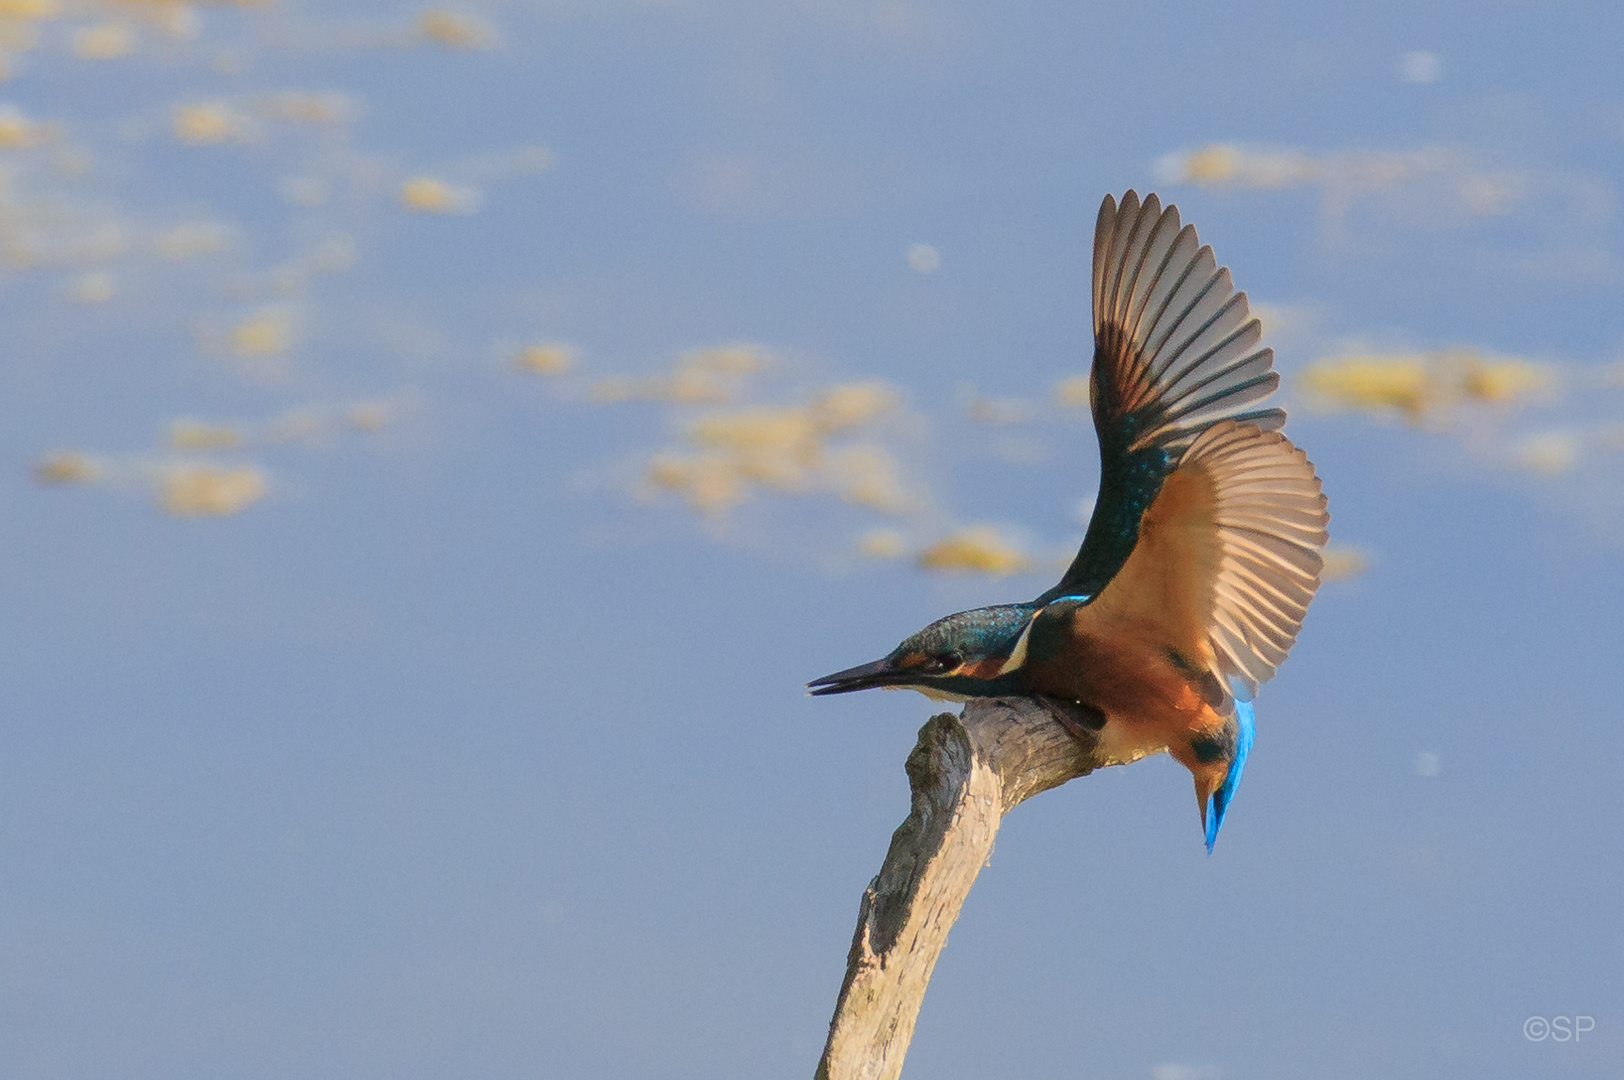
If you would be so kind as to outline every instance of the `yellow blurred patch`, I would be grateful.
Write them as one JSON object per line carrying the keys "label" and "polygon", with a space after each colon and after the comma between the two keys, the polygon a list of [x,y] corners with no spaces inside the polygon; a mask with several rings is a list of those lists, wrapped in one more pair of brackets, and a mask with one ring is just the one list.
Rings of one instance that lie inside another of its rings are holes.
{"label": "yellow blurred patch", "polygon": [[99,465],[87,455],[76,451],[55,451],[44,456],[33,467],[33,476],[38,483],[53,485],[91,483],[101,478],[102,471]]}
{"label": "yellow blurred patch", "polygon": [[845,501],[890,514],[901,514],[913,509],[918,503],[903,486],[897,461],[885,447],[866,444],[840,448],[830,452],[828,468],[836,494]]}
{"label": "yellow blurred patch", "polygon": [[1578,464],[1581,457],[1582,443],[1579,434],[1566,431],[1552,431],[1527,436],[1516,443],[1512,450],[1513,459],[1517,465],[1526,470],[1543,475],[1556,475],[1570,471]]}
{"label": "yellow blurred patch", "polygon": [[158,254],[165,259],[177,260],[214,253],[225,249],[229,245],[230,234],[223,226],[199,223],[178,226],[161,234],[156,238],[155,245]]}
{"label": "yellow blurred patch", "polygon": [[813,471],[828,467],[835,491],[849,500],[893,512],[907,502],[897,481],[895,460],[881,447],[847,447],[831,458],[826,458],[824,442],[830,435],[862,426],[895,406],[896,391],[878,382],[838,385],[814,397],[808,405],[776,408],[760,407],[702,418],[691,425],[687,437],[697,446],[726,451],[744,476],[786,491],[805,490],[813,484]]}
{"label": "yellow blurred patch", "polygon": [[648,400],[687,404],[720,404],[734,399],[741,376],[762,370],[769,362],[766,353],[755,346],[733,345],[696,350],[683,354],[668,375],[645,378],[618,376],[601,380],[591,389],[591,400],[602,403]]}
{"label": "yellow blurred patch", "polygon": [[995,527],[976,526],[961,530],[926,548],[917,555],[916,561],[919,566],[928,570],[982,573],[997,576],[1005,576],[1023,571],[1032,566],[1030,557],[1002,535]]}
{"label": "yellow blurred patch", "polygon": [[1158,170],[1161,178],[1169,182],[1185,182],[1203,186],[1236,186],[1271,189],[1288,187],[1315,178],[1319,172],[1319,165],[1314,159],[1295,151],[1267,151],[1251,150],[1229,144],[1210,144],[1185,154],[1169,156],[1160,163]]}
{"label": "yellow blurred patch", "polygon": [[[755,487],[799,496],[819,491],[885,513],[900,514],[922,505],[922,498],[906,490],[897,461],[888,449],[876,444],[830,445],[830,439],[859,429],[895,407],[897,392],[881,383],[853,383],[829,387],[801,405],[752,407],[708,415],[689,423],[683,435],[686,448],[663,451],[652,459],[646,478],[652,488],[682,492],[692,507],[713,514],[749,497]],[[699,392],[720,397],[730,392],[730,385],[716,381],[721,373],[739,374],[759,369],[765,361],[756,351],[737,348],[688,354],[672,376],[653,381],[628,381],[608,388],[617,394],[691,403]],[[598,400],[605,400],[601,383]]]}
{"label": "yellow blurred patch", "polygon": [[163,475],[160,488],[159,505],[172,516],[217,516],[234,514],[262,497],[267,489],[263,472],[253,468],[226,469],[200,465],[174,466]]}
{"label": "yellow blurred patch", "polygon": [[1061,405],[1069,407],[1089,407],[1091,403],[1091,378],[1086,375],[1067,377],[1056,384],[1053,392],[1055,400]]}
{"label": "yellow blurred patch", "polygon": [[83,59],[100,60],[114,59],[128,54],[134,49],[135,35],[130,27],[121,22],[106,22],[94,26],[81,28],[73,33],[70,44],[75,55]]}
{"label": "yellow blurred patch", "polygon": [[157,0],[152,3],[137,3],[133,6],[146,7],[148,18],[164,32],[177,39],[188,40],[196,38],[200,29],[200,21],[192,5],[175,0]]}
{"label": "yellow blurred patch", "polygon": [[1465,402],[1507,406],[1523,403],[1555,386],[1553,368],[1517,358],[1489,359],[1469,348],[1405,354],[1352,354],[1321,361],[1306,367],[1297,378],[1313,404],[1323,409],[1365,411],[1395,410],[1411,423]]}
{"label": "yellow blurred patch", "polygon": [[425,38],[445,48],[453,50],[468,50],[494,47],[497,42],[495,31],[482,20],[470,14],[437,9],[427,11],[420,15],[416,23],[417,30]]}
{"label": "yellow blurred patch", "polygon": [[267,117],[287,123],[309,125],[334,125],[348,122],[353,119],[356,109],[350,99],[339,93],[310,93],[286,92],[269,98],[262,103],[260,112]]}
{"label": "yellow blurred patch", "polygon": [[1321,574],[1322,581],[1340,581],[1353,579],[1361,575],[1368,569],[1370,561],[1368,554],[1359,548],[1349,546],[1333,545],[1325,549],[1323,553],[1324,564]]}
{"label": "yellow blurred patch", "polygon": [[1550,389],[1554,380],[1549,368],[1522,360],[1506,360],[1494,362],[1480,361],[1467,368],[1463,382],[1463,389],[1467,397],[1480,401],[1504,404],[1514,403]]}
{"label": "yellow blurred patch", "polygon": [[228,337],[231,350],[240,357],[257,357],[279,354],[286,351],[291,343],[291,329],[287,319],[281,312],[261,313],[230,328]]}
{"label": "yellow blurred patch", "polygon": [[0,19],[13,21],[24,22],[55,18],[60,13],[60,6],[57,0],[0,0]]}
{"label": "yellow blurred patch", "polygon": [[111,274],[104,272],[95,272],[82,275],[75,280],[68,296],[73,302],[83,304],[100,304],[111,300],[117,291],[116,281]]}
{"label": "yellow blurred patch", "polygon": [[194,146],[212,145],[230,142],[247,141],[247,127],[245,118],[230,106],[222,102],[201,102],[175,107],[172,112],[172,132],[175,139],[185,145]]}
{"label": "yellow blurred patch", "polygon": [[432,177],[418,176],[410,178],[402,183],[399,195],[401,205],[409,211],[424,213],[462,214],[472,212],[475,201],[474,193]]}
{"label": "yellow blurred patch", "polygon": [[653,399],[679,403],[718,403],[730,400],[734,392],[734,385],[726,380],[717,378],[715,373],[695,368],[681,368],[669,378],[650,384],[645,383],[643,396]]}
{"label": "yellow blurred patch", "polygon": [[741,375],[759,372],[767,366],[767,355],[756,346],[744,344],[735,344],[724,346],[703,348],[684,353],[679,362],[679,369],[703,371],[727,375]]}
{"label": "yellow blurred patch", "polygon": [[805,485],[809,471],[818,463],[821,447],[820,432],[806,408],[759,408],[702,418],[690,426],[688,439],[696,445],[722,451],[741,475],[782,490],[799,490]]}
{"label": "yellow blurred patch", "polygon": [[1438,389],[1424,355],[1401,356],[1347,356],[1310,365],[1298,377],[1299,385],[1322,407],[1332,409],[1372,410],[1395,409],[1415,422],[1438,400]]}
{"label": "yellow blurred patch", "polygon": [[234,426],[213,424],[187,419],[179,419],[171,422],[168,432],[168,443],[173,448],[193,451],[231,449],[240,447],[243,442],[242,433]]}
{"label": "yellow blurred patch", "polygon": [[354,430],[367,433],[374,433],[383,429],[390,422],[391,412],[387,405],[379,402],[364,402],[351,407],[346,415],[347,424]]}
{"label": "yellow blurred patch", "polygon": [[816,397],[811,406],[811,420],[823,432],[834,432],[863,425],[894,409],[898,403],[899,396],[894,388],[880,382],[862,382],[835,386]]}
{"label": "yellow blurred patch", "polygon": [[43,140],[43,134],[40,126],[31,121],[21,112],[14,107],[8,106],[0,109],[0,148],[9,149],[21,149],[36,146]]}
{"label": "yellow blurred patch", "polygon": [[745,495],[747,484],[736,464],[724,454],[686,455],[668,452],[654,456],[649,465],[646,477],[651,486],[680,493],[693,509],[708,515],[714,515],[741,501]]}
{"label": "yellow blurred patch", "polygon": [[520,370],[546,376],[564,375],[574,367],[576,360],[576,350],[570,345],[559,343],[537,343],[522,347],[514,358],[514,366]]}
{"label": "yellow blurred patch", "polygon": [[1403,185],[1427,184],[1429,189],[1415,195],[1430,208],[1425,219],[1435,223],[1452,216],[1459,225],[1473,218],[1503,217],[1535,201],[1544,186],[1537,172],[1480,168],[1471,152],[1459,146],[1424,146],[1402,151],[1375,151],[1312,155],[1289,149],[1265,149],[1215,142],[1194,150],[1165,155],[1155,163],[1155,177],[1161,183],[1185,183],[1211,188],[1274,190],[1316,183],[1324,190],[1327,218],[1343,221],[1351,205],[1376,193],[1393,191]]}
{"label": "yellow blurred patch", "polygon": [[55,17],[58,13],[57,4],[45,0],[0,0],[0,82],[9,79],[12,74],[9,54],[30,51],[38,45],[41,35],[36,22]]}
{"label": "yellow blurred patch", "polygon": [[1213,144],[1193,152],[1186,156],[1183,162],[1184,174],[1182,178],[1197,183],[1214,183],[1229,180],[1239,171],[1239,152],[1236,148],[1220,144]]}
{"label": "yellow blurred patch", "polygon": [[908,545],[903,534],[894,530],[876,529],[865,533],[859,542],[858,553],[865,558],[882,559],[886,560],[900,558],[907,554]]}

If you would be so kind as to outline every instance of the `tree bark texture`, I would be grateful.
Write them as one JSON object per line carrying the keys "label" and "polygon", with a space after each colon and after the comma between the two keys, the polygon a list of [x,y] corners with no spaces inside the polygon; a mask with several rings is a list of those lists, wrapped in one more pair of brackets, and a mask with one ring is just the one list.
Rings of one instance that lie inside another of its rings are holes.
{"label": "tree bark texture", "polygon": [[899,1076],[933,966],[980,870],[988,861],[1002,816],[1024,799],[1092,771],[1103,764],[1086,721],[1061,706],[1024,698],[972,700],[958,717],[946,712],[928,720],[905,764],[912,793],[912,811],[894,834],[882,868],[863,894],[854,941],[816,1080],[894,1080]]}

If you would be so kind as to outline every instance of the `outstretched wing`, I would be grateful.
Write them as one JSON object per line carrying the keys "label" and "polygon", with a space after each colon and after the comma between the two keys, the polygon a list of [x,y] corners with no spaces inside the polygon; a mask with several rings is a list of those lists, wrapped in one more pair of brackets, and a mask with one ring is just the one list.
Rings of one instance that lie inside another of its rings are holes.
{"label": "outstretched wing", "polygon": [[1307,457],[1282,434],[1227,420],[1213,423],[1190,443],[1141,519],[1137,544],[1117,575],[1093,601],[1077,611],[1078,628],[1087,634],[1131,637],[1155,645],[1194,679],[1209,671],[1216,679],[1212,694],[1250,699],[1286,658],[1319,583],[1329,514],[1321,483]]}
{"label": "outstretched wing", "polygon": [[1101,453],[1101,487],[1083,545],[1061,581],[1039,600],[1096,596],[1122,568],[1138,541],[1141,518],[1197,439],[1215,424],[1229,418],[1266,431],[1281,427],[1286,417],[1281,409],[1255,407],[1278,386],[1271,349],[1259,347],[1262,326],[1250,314],[1245,294],[1234,291],[1228,269],[1217,267],[1211,248],[1200,244],[1193,226],[1181,226],[1176,206],[1163,207],[1153,193],[1142,203],[1131,189],[1119,205],[1108,195],[1101,206],[1095,232],[1093,271],[1094,356],[1090,387],[1092,407]]}

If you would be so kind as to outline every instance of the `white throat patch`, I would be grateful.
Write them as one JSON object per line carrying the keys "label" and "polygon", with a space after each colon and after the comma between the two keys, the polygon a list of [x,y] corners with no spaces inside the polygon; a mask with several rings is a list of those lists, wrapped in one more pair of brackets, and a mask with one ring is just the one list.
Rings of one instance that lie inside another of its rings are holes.
{"label": "white throat patch", "polygon": [[1027,657],[1028,641],[1030,635],[1038,613],[1034,612],[1022,632],[1012,653],[998,671],[998,675],[1002,676],[1018,669],[1023,665]]}

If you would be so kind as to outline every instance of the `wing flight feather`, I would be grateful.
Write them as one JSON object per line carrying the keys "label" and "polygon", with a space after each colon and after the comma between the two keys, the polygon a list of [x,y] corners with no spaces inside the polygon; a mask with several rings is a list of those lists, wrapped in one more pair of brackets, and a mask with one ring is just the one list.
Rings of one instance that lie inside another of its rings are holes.
{"label": "wing flight feather", "polygon": [[[1216,574],[1212,586],[1209,640],[1213,670],[1238,697],[1250,699],[1275,673],[1293,645],[1320,580],[1329,516],[1320,480],[1305,454],[1281,434],[1226,420],[1209,428],[1187,448],[1180,468],[1198,470],[1213,489],[1211,530],[1218,554]],[[1260,474],[1270,477],[1266,485],[1258,482]]]}
{"label": "wing flight feather", "polygon": [[1097,217],[1093,257],[1093,317],[1095,348],[1090,386],[1092,410],[1101,449],[1101,489],[1082,548],[1059,584],[1039,599],[1096,595],[1114,577],[1134,549],[1142,516],[1166,479],[1201,435],[1223,420],[1235,420],[1267,431],[1282,427],[1286,416],[1280,408],[1256,407],[1279,386],[1271,349],[1261,346],[1261,324],[1250,315],[1246,294],[1234,290],[1228,269],[1219,267],[1210,247],[1200,244],[1194,226],[1182,225],[1176,206],[1163,207],[1154,193],[1141,202],[1131,189],[1119,204],[1107,195]]}

